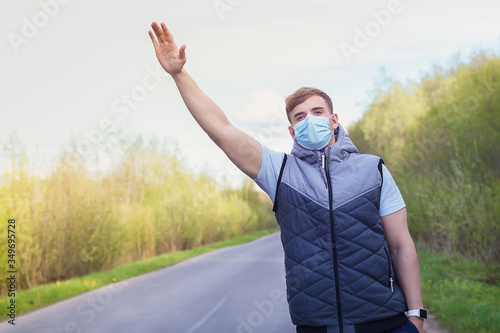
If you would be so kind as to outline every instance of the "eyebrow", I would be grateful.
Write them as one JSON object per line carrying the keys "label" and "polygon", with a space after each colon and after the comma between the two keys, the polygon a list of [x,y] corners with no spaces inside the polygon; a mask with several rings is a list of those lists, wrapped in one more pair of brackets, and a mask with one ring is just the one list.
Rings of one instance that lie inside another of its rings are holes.
{"label": "eyebrow", "polygon": [[293,115],[295,116],[292,117],[297,118],[297,116],[304,115],[305,113],[305,111],[301,111],[299,112]]}
{"label": "eyebrow", "polygon": [[[296,118],[298,116],[303,115],[307,112],[303,111],[301,111],[294,114],[293,118]],[[316,106],[318,107],[314,107],[310,110],[314,111],[319,110],[324,110],[324,107],[320,106]]]}

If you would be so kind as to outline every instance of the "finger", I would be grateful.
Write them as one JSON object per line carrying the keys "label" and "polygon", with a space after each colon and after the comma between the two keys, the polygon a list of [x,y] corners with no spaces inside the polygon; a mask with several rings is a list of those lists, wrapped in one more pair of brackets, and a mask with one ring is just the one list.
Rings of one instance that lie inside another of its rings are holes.
{"label": "finger", "polygon": [[153,22],[151,26],[153,28],[153,32],[154,31],[159,43],[165,42],[166,40],[164,33],[162,29],[158,24],[159,23]]}
{"label": "finger", "polygon": [[182,45],[179,51],[179,56],[182,61],[185,61],[186,59],[185,48],[186,50],[186,45]]}
{"label": "finger", "polygon": [[158,41],[156,39],[152,31],[150,29],[148,32],[153,44],[155,49],[157,49],[157,47],[159,47]]}
{"label": "finger", "polygon": [[161,27],[164,33],[165,38],[167,42],[173,43],[175,44],[173,36],[168,29],[165,23],[162,22],[161,25]]}

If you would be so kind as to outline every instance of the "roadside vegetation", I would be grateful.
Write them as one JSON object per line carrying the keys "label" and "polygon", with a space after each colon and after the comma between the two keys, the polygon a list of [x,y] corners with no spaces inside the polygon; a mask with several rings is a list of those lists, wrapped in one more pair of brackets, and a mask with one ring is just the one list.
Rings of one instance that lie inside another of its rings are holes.
{"label": "roadside vegetation", "polygon": [[[183,167],[179,152],[166,144],[153,139],[147,141],[138,136],[124,144],[120,154],[114,153],[117,162],[109,165],[106,172],[96,170],[98,155],[84,159],[73,150],[62,154],[56,167],[48,174],[43,176],[26,156],[21,145],[12,138],[9,147],[19,153],[10,155],[11,169],[0,175],[0,234],[7,235],[7,219],[16,219],[16,247],[17,291],[33,288],[40,285],[64,280],[106,270],[166,253],[194,248],[218,241],[230,239],[253,231],[277,227],[271,211],[271,202],[263,192],[256,192],[250,179],[238,189],[222,188],[211,178],[204,174],[197,175]],[[0,237],[0,253],[4,259],[0,263],[0,296],[4,296],[7,289],[7,236]]]}
{"label": "roadside vegetation", "polygon": [[402,83],[383,76],[364,116],[349,128],[349,134],[362,153],[371,153],[381,156],[397,182],[407,205],[409,226],[412,236],[421,245],[420,257],[423,273],[424,303],[441,319],[444,326],[454,332],[493,332],[500,327],[499,309],[500,299],[500,161],[500,58],[494,52],[482,52],[463,62],[457,61],[447,69],[436,67],[419,81]]}
{"label": "roadside vegetation", "polygon": [[[34,287],[34,288],[19,292],[16,297],[16,301],[18,308],[17,316],[23,314],[101,287],[105,286],[169,266],[192,257],[221,248],[245,243],[279,230],[278,228],[255,231],[254,232],[240,236],[227,240],[206,245],[187,250],[172,252],[163,254],[156,257],[141,260],[110,269],[106,271],[92,273],[79,277],[72,278],[64,281],[58,281]],[[10,298],[8,296],[0,297],[0,306],[8,304]]]}

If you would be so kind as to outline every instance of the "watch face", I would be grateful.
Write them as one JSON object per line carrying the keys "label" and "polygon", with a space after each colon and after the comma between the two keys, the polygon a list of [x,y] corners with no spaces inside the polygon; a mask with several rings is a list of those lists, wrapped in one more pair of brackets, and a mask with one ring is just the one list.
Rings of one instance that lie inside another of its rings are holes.
{"label": "watch face", "polygon": [[420,313],[419,317],[425,319],[427,319],[427,310],[425,309],[420,309]]}

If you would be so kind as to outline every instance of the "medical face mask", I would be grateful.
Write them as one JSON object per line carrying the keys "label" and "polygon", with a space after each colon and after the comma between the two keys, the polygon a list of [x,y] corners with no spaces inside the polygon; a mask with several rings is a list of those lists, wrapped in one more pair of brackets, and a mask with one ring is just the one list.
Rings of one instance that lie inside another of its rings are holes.
{"label": "medical face mask", "polygon": [[307,115],[305,119],[301,121],[294,126],[295,134],[296,139],[300,145],[307,149],[314,150],[318,150],[323,148],[327,145],[331,138],[333,133],[329,128],[329,117]]}

